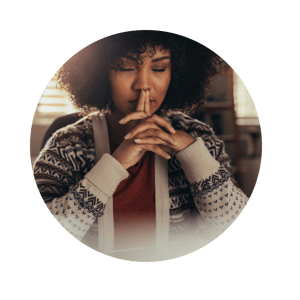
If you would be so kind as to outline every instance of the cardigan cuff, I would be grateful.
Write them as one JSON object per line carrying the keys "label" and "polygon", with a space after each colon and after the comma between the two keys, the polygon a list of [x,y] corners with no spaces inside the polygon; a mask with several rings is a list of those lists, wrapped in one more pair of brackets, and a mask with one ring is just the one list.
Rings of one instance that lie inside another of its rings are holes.
{"label": "cardigan cuff", "polygon": [[214,158],[210,153],[206,147],[202,138],[198,138],[196,141],[184,149],[176,153],[176,156],[180,163],[186,175],[189,182],[193,182],[202,180],[207,178],[218,170],[221,164],[216,160]]}
{"label": "cardigan cuff", "polygon": [[128,171],[114,158],[108,154],[104,154],[100,160],[97,163],[91,170],[91,171],[86,174],[85,177],[87,179],[100,190],[109,197],[111,197],[115,191],[120,182],[128,177],[129,175]]}

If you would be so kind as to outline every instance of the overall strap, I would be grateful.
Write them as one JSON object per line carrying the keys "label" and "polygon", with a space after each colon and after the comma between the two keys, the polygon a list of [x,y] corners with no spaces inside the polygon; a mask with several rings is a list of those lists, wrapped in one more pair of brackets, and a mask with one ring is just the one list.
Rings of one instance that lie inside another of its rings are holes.
{"label": "overall strap", "polygon": [[92,117],[93,126],[94,138],[96,157],[96,161],[98,162],[105,153],[111,154],[110,153],[109,138],[107,124],[106,119],[107,118],[94,115]]}
{"label": "overall strap", "polygon": [[[113,207],[113,196],[107,202],[104,215],[100,218],[98,218],[98,251],[103,252],[112,251],[114,246],[114,230]],[[110,153],[109,138],[107,124],[105,117],[101,117],[94,115],[92,117],[94,137],[96,159],[97,163],[105,153],[111,154]]]}
{"label": "overall strap", "polygon": [[156,221],[156,245],[159,249],[164,248],[168,242],[169,230],[170,206],[169,201],[168,176],[168,161],[155,153],[155,199]]}
{"label": "overall strap", "polygon": [[[156,250],[160,258],[163,250],[167,245],[169,233],[169,201],[168,178],[168,162],[160,156],[155,154],[155,200],[156,222]],[[109,254],[114,252],[114,229],[113,206],[113,196],[107,202],[104,215],[100,218],[98,218],[98,251]],[[110,154],[109,139],[107,124],[105,117],[92,116],[94,136],[96,157],[97,163],[105,153]]]}

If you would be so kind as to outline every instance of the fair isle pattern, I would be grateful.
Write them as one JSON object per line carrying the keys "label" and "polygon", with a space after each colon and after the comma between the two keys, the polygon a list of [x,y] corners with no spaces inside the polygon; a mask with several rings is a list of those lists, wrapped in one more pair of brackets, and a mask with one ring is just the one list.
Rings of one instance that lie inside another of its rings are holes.
{"label": "fair isle pattern", "polygon": [[44,149],[40,154],[33,167],[35,179],[40,192],[45,202],[52,213],[63,226],[72,234],[79,239],[83,237],[95,220],[95,218],[102,216],[105,206],[101,200],[93,193],[84,186],[88,183],[84,176],[95,164],[95,154],[93,138],[92,124],[91,120],[87,118],[86,117],[74,124],[61,129],[54,134],[52,138],[48,141]]}
{"label": "fair isle pattern", "polygon": [[[57,131],[47,143],[34,165],[34,173],[38,188],[43,198],[51,212],[62,225],[73,235],[80,240],[88,233],[99,217],[105,213],[105,206],[107,199],[103,193],[83,177],[93,168],[96,162],[92,123],[89,118],[85,117],[77,122]],[[224,143],[217,138],[210,127],[202,122],[193,119],[181,113],[175,113],[165,117],[175,129],[185,131],[195,138],[202,138],[211,155],[220,162],[220,169],[205,180],[198,182],[188,182],[184,172],[174,153],[168,163],[168,179],[170,214],[170,238],[177,238],[184,235],[191,229],[200,233],[204,231],[205,226],[211,226],[219,230],[231,224],[246,204],[247,198],[233,183],[230,178],[231,174],[230,159],[225,152]]]}
{"label": "fair isle pattern", "polygon": [[[170,231],[170,239],[174,240],[174,234],[180,234],[181,231],[185,232],[185,228],[189,228],[190,220],[190,215],[192,211],[193,205],[193,199],[190,193],[189,183],[184,173],[178,160],[175,155],[171,155],[171,159],[169,159],[168,164],[168,183],[169,191],[170,213],[170,225],[169,223]],[[182,226],[178,226],[178,222],[182,222]]]}
{"label": "fair isle pattern", "polygon": [[219,170],[207,178],[201,181],[192,183],[190,185],[193,196],[197,197],[201,197],[202,195],[206,195],[207,193],[212,192],[222,185],[226,182],[230,180],[231,175],[224,167],[220,167]]}
{"label": "fair isle pattern", "polygon": [[70,191],[71,193],[77,201],[78,203],[82,208],[90,213],[92,213],[94,217],[102,217],[105,206],[99,199],[100,198],[96,197],[93,193],[91,193],[80,181],[76,189],[74,186],[70,186]]}
{"label": "fair isle pattern", "polygon": [[[189,220],[190,216],[193,212],[194,201],[193,197],[199,197],[213,191],[220,186],[222,186],[226,181],[230,180],[231,174],[230,160],[229,156],[225,153],[224,143],[217,138],[210,127],[206,124],[181,113],[170,113],[168,118],[166,118],[176,130],[180,130],[188,133],[196,139],[201,137],[210,153],[215,159],[219,161],[221,165],[220,169],[209,177],[202,181],[198,182],[189,183],[184,173],[178,160],[174,154],[168,162],[169,184],[170,206],[170,231],[179,233],[183,226],[174,226],[174,222],[179,220],[183,223],[189,223],[185,220]],[[184,214],[177,209],[182,207],[185,207]],[[204,212],[200,211],[201,215]]]}
{"label": "fair isle pattern", "polygon": [[[170,238],[179,237],[181,238],[187,231],[185,226],[179,225],[180,221],[186,224],[185,219],[192,220],[195,213],[195,206],[205,221],[205,225],[196,226],[189,224],[190,232],[194,231],[197,236],[204,235],[203,231],[209,231],[221,234],[231,225],[240,214],[248,201],[247,197],[231,182],[232,170],[229,157],[226,153],[224,143],[217,138],[211,128],[206,124],[181,113],[172,113],[166,118],[176,130],[180,130],[188,133],[196,139],[201,137],[206,147],[210,153],[220,164],[219,170],[203,180],[198,182],[193,182],[189,183],[175,155],[168,161],[170,206]],[[233,203],[228,209],[232,212],[238,200],[240,202],[235,211],[230,214],[229,211],[223,209]],[[223,199],[227,199],[226,205],[222,203]],[[229,188],[233,189],[229,192]]]}
{"label": "fair isle pattern", "polygon": [[231,184],[227,183],[216,189],[213,193],[209,193],[205,196],[195,198],[197,206],[206,223],[212,225],[209,227],[213,228],[217,231],[224,231],[236,218],[240,213],[245,206],[248,200],[245,196],[240,189]]}
{"label": "fair isle pattern", "polygon": [[[69,189],[69,186],[77,184],[84,176],[95,164],[95,154],[94,147],[90,149],[84,149],[87,145],[76,138],[67,131],[63,136],[64,129],[62,129],[53,136],[48,142],[44,151],[42,151],[34,165],[34,174],[40,192],[46,203],[55,197],[63,196]],[[79,124],[79,130],[72,133],[78,136],[86,133],[80,130],[83,125]],[[85,124],[84,128],[87,128]]]}
{"label": "fair isle pattern", "polygon": [[92,215],[87,213],[74,199],[70,193],[67,194],[59,198],[54,198],[52,202],[46,204],[53,215],[64,228],[71,234],[78,239],[81,240],[89,229],[95,220],[95,217]]}
{"label": "fair isle pattern", "polygon": [[92,121],[87,117],[83,118],[83,119],[72,125],[70,125],[56,132],[52,138],[48,142],[46,146],[49,150],[55,152],[59,156],[69,163],[72,167],[72,172],[80,172],[81,176],[86,174],[95,164],[95,154],[93,134],[92,125]]}

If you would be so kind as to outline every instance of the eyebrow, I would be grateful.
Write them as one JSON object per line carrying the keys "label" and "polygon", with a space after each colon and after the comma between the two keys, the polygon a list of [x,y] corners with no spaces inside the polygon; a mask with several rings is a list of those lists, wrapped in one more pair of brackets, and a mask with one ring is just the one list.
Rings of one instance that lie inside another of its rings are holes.
{"label": "eyebrow", "polygon": [[171,59],[171,57],[169,56],[165,56],[157,58],[156,58],[151,61],[152,63],[166,59]]}
{"label": "eyebrow", "polygon": [[[161,57],[152,59],[151,63],[152,61],[152,63],[167,59],[171,59],[171,57],[169,56],[165,56]],[[137,59],[138,58],[128,55],[123,56],[126,57],[126,58],[134,61],[136,62],[140,61]]]}

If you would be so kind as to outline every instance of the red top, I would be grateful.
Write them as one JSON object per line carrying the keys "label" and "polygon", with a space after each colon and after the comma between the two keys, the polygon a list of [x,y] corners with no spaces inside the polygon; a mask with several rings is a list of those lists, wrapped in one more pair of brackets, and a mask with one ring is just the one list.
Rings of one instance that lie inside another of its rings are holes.
{"label": "red top", "polygon": [[[129,174],[128,178],[120,182],[113,196],[114,231],[114,249],[116,250],[130,248],[134,248],[152,246],[155,244],[155,197],[154,164],[154,153],[147,151],[139,161],[137,164],[127,169]],[[117,147],[110,138],[110,143],[111,153],[113,153]]]}

